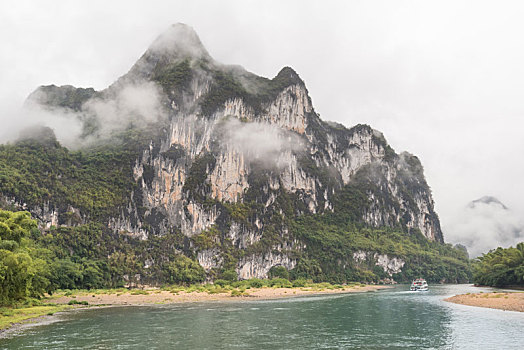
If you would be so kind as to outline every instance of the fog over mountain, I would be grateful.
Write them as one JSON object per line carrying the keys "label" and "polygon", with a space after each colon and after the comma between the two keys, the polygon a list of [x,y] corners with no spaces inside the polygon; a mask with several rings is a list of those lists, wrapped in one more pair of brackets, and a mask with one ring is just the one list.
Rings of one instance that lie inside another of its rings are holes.
{"label": "fog over mountain", "polygon": [[493,249],[499,246],[506,248],[510,246],[515,247],[517,243],[524,241],[524,221],[519,213],[507,207],[495,197],[489,196],[484,196],[482,198],[472,201],[454,214],[447,223],[455,229],[447,231],[446,239],[450,242],[462,244],[466,246],[471,258],[476,257]]}
{"label": "fog over mountain", "polygon": [[[332,120],[349,126],[364,122],[383,132],[395,150],[406,150],[419,156],[432,189],[446,240],[464,242],[476,234],[490,239],[482,247],[510,244],[499,233],[499,227],[518,228],[523,219],[524,165],[517,156],[524,148],[522,136],[524,108],[520,96],[524,88],[524,44],[522,40],[524,7],[517,0],[498,3],[483,1],[445,1],[433,4],[414,1],[391,2],[386,1],[323,3],[299,1],[253,3],[241,1],[193,1],[156,1],[145,3],[131,1],[89,2],[54,1],[52,6],[35,1],[5,2],[0,5],[0,37],[3,46],[0,58],[0,141],[5,142],[16,139],[20,130],[35,123],[52,127],[58,138],[67,143],[75,142],[81,127],[70,115],[42,110],[20,113],[20,106],[36,86],[49,84],[104,88],[125,73],[157,35],[173,22],[186,22],[196,29],[209,54],[219,61],[236,63],[259,75],[273,77],[283,66],[292,65],[306,82],[316,109],[324,120]],[[493,203],[469,208],[466,203],[487,193],[491,193],[510,209],[505,210]],[[121,107],[117,103],[110,106],[93,104],[90,108],[112,113]],[[145,92],[134,90],[122,96],[122,101]],[[149,107],[155,104],[155,95],[148,92]],[[140,114],[141,104],[134,108]],[[485,224],[487,218],[496,224]]]}

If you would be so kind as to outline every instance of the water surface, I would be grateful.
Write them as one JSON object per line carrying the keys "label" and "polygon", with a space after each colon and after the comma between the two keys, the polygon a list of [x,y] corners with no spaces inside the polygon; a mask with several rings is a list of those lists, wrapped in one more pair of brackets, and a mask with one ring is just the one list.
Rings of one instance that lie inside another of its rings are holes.
{"label": "water surface", "polygon": [[72,312],[61,316],[56,323],[34,327],[0,340],[0,348],[5,349],[218,349],[448,349],[521,349],[524,342],[524,313],[479,308],[442,302],[444,297],[467,292],[476,292],[483,290],[467,285],[446,285],[442,286],[430,286],[430,292],[408,292],[408,286],[400,286],[379,292],[296,298],[262,301],[241,301],[134,307],[120,307]]}

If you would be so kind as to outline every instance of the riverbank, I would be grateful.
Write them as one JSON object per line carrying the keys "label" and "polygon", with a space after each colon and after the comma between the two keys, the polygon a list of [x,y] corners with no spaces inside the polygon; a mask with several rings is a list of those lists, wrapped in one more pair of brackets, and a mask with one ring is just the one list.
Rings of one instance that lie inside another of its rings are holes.
{"label": "riverbank", "polygon": [[218,287],[214,289],[204,290],[179,289],[175,288],[170,290],[156,289],[134,290],[80,291],[72,293],[60,293],[50,297],[46,298],[46,302],[50,302],[58,304],[81,303],[88,303],[88,305],[147,305],[176,303],[244,300],[271,299],[312,295],[333,294],[375,291],[382,288],[387,288],[387,286],[369,285],[354,285],[352,286],[343,286],[340,288],[320,288],[316,287],[290,288],[267,287],[243,289],[230,289]]}
{"label": "riverbank", "polygon": [[373,285],[355,284],[343,286],[335,286],[323,283],[301,287],[285,288],[281,287],[235,288],[215,285],[183,287],[177,286],[161,289],[155,288],[130,290],[126,289],[87,290],[59,291],[51,296],[46,296],[42,301],[42,305],[36,306],[13,308],[3,308],[0,314],[0,333],[29,323],[38,323],[57,313],[75,309],[106,306],[131,306],[202,302],[275,299],[280,298],[314,295],[369,292],[388,287],[383,285]]}
{"label": "riverbank", "polygon": [[457,295],[443,300],[458,304],[481,307],[499,309],[509,311],[515,311],[524,312],[524,292],[499,292],[485,293],[479,292],[481,293],[470,293],[459,295]]}
{"label": "riverbank", "polygon": [[16,308],[1,308],[0,317],[0,332],[17,325],[30,322],[33,322],[40,318],[47,316],[51,316],[58,312],[69,310],[76,307],[70,305],[41,305],[37,306],[33,306]]}
{"label": "riverbank", "polygon": [[162,349],[172,347],[183,349],[235,349],[248,348],[312,350],[322,347],[347,348],[354,344],[364,344],[369,348],[377,349],[400,348],[419,348],[448,349],[511,349],[524,342],[524,313],[493,311],[466,306],[443,303],[442,299],[454,295],[470,293],[476,293],[480,290],[469,284],[451,285],[433,284],[428,293],[409,293],[409,285],[403,284],[375,292],[327,295],[277,299],[268,301],[234,298],[230,301],[174,304],[154,306],[132,306],[90,307],[85,310],[71,310],[39,321],[38,326],[25,326],[14,328],[0,341],[0,349],[58,348],[67,349],[121,348],[126,349]]}

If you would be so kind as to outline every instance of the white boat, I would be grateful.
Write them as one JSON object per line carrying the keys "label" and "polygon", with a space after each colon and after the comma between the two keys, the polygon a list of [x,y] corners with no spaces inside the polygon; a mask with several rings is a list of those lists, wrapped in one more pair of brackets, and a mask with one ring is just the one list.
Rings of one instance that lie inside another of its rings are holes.
{"label": "white boat", "polygon": [[429,288],[427,283],[425,279],[420,278],[413,280],[411,285],[410,288],[411,291],[428,291],[429,289]]}

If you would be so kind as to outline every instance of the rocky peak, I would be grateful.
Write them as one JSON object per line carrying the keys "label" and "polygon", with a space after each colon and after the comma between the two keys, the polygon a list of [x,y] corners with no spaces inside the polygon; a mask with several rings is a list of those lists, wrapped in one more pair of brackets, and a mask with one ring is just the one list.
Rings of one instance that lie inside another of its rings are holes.
{"label": "rocky peak", "polygon": [[182,23],[172,24],[166,31],[156,38],[147,51],[149,54],[167,56],[174,59],[185,58],[210,58],[208,53],[197,34],[192,27]]}
{"label": "rocky peak", "polygon": [[162,71],[185,60],[194,61],[204,61],[213,62],[212,58],[207,51],[193,28],[185,24],[178,23],[171,26],[154,40],[147,50],[126,75],[119,79],[119,83],[135,82],[143,79],[148,80],[152,79],[156,72]]}
{"label": "rocky peak", "polygon": [[55,107],[68,108],[76,111],[80,110],[83,103],[87,100],[95,95],[96,91],[92,88],[77,88],[70,85],[57,86],[55,85],[39,86],[36,90],[29,95],[26,102],[26,106],[33,104],[36,104],[41,106],[50,108]]}
{"label": "rocky peak", "polygon": [[484,204],[485,205],[490,205],[497,206],[505,210],[509,209],[500,201],[495,197],[491,196],[484,196],[476,200],[471,201],[468,205],[468,207],[472,209],[476,208],[480,205]]}
{"label": "rocky peak", "polygon": [[305,85],[303,81],[298,74],[294,69],[288,66],[284,66],[273,80],[285,82],[287,82],[287,85],[292,85],[296,84]]}

